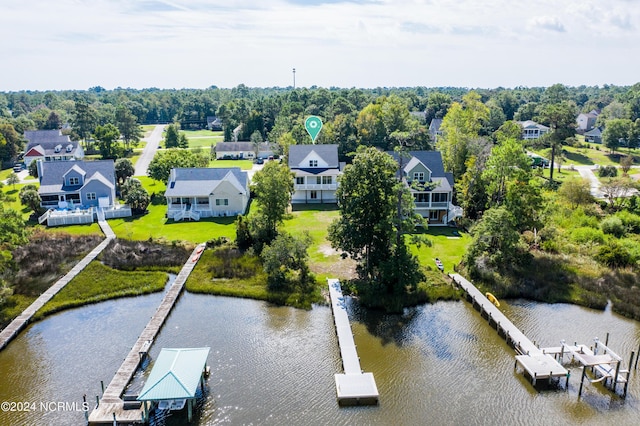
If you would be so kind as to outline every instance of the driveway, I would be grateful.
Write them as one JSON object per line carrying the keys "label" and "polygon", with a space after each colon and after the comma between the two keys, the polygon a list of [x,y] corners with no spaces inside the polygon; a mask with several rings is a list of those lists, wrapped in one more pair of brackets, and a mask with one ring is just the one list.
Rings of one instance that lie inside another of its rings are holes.
{"label": "driveway", "polygon": [[581,177],[588,180],[590,184],[590,191],[592,196],[597,199],[601,199],[604,198],[604,194],[600,191],[600,187],[601,183],[593,171],[598,169],[593,166],[573,166],[579,173]]}
{"label": "driveway", "polygon": [[157,150],[160,143],[165,125],[156,125],[148,138],[143,138],[146,142],[145,147],[135,166],[134,176],[147,176],[147,169]]}

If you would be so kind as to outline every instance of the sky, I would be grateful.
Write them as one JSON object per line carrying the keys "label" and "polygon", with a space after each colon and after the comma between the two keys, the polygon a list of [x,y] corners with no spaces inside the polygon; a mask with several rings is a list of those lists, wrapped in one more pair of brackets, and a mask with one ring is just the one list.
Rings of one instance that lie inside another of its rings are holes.
{"label": "sky", "polygon": [[558,82],[570,86],[632,85],[640,81],[640,0],[222,0],[0,0],[0,91],[86,89],[96,86],[107,88],[181,88],[234,87],[241,84],[251,87],[292,87],[295,73],[296,87],[377,87],[448,86],[478,88],[549,86]]}

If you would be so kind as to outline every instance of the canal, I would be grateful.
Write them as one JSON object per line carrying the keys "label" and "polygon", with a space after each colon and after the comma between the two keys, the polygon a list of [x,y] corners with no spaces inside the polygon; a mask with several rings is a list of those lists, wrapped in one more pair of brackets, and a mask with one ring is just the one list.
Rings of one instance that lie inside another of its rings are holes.
{"label": "canal", "polygon": [[[581,401],[577,399],[580,371],[573,366],[569,389],[537,392],[514,368],[513,351],[467,302],[442,302],[406,310],[405,315],[386,315],[361,309],[351,300],[348,309],[363,370],[374,373],[380,394],[379,407],[337,407],[333,374],[342,371],[330,308],[321,306],[309,311],[274,306],[258,301],[183,293],[151,350],[152,360],[163,347],[211,347],[208,363],[212,368],[207,397],[201,402],[196,425],[238,424],[371,425],[474,424],[601,424],[633,425],[640,419],[640,382],[633,371],[626,401],[597,385],[586,385]],[[102,379],[106,386],[161,300],[161,293],[104,302],[62,312],[30,326],[0,354],[0,401],[28,403],[30,411],[0,411],[0,425],[84,424],[83,394],[92,408]],[[561,339],[591,345],[595,336],[603,339],[610,332],[609,345],[627,360],[640,342],[640,324],[612,314],[563,304],[552,305],[516,300],[502,303],[504,313],[532,339],[544,346],[558,346]],[[142,386],[145,374],[138,375],[131,386],[133,392]],[[171,416],[159,424],[181,424],[182,418]]]}

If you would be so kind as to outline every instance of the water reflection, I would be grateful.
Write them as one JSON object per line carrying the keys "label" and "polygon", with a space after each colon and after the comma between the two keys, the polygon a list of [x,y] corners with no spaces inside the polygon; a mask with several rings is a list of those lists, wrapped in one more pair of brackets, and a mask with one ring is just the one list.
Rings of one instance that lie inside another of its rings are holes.
{"label": "water reflection", "polygon": [[[442,302],[406,310],[403,315],[390,315],[364,310],[350,299],[348,307],[362,368],[374,373],[380,393],[380,406],[339,408],[335,399],[334,373],[342,372],[330,308],[316,306],[311,312],[273,306],[263,302],[185,293],[181,296],[151,350],[152,363],[162,347],[212,347],[208,360],[212,373],[208,383],[208,393],[201,398],[195,425],[235,424],[375,425],[454,424],[638,424],[640,383],[633,372],[626,401],[597,385],[586,384],[582,399],[578,401],[579,371],[573,368],[568,390],[537,392],[521,375],[514,371],[513,351],[467,302]],[[100,380],[108,382],[163,296],[159,294],[107,302],[61,313],[32,326],[0,353],[0,400],[55,401],[79,401],[84,393],[95,400]],[[626,360],[640,342],[640,325],[609,312],[604,313],[567,305],[549,305],[519,300],[502,302],[505,314],[520,328],[543,346],[557,346],[561,339],[587,344],[610,331],[610,346]],[[0,413],[0,425],[63,424],[83,424],[83,413]],[[153,363],[131,383],[131,392],[139,390]],[[157,424],[181,424],[184,418],[174,414]]]}

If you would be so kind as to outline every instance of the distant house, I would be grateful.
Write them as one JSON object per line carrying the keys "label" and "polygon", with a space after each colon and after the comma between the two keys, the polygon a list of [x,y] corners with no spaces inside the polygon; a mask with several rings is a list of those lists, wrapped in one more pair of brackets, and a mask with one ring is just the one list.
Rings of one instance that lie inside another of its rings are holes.
{"label": "distant house", "polygon": [[435,142],[438,138],[442,136],[442,132],[440,129],[440,127],[442,123],[442,119],[438,118],[433,118],[429,126],[429,133],[431,137],[431,140]]}
{"label": "distant house", "polygon": [[414,117],[422,124],[426,124],[426,111],[412,111],[411,110],[410,115]]}
{"label": "distant house", "polygon": [[233,216],[245,213],[250,198],[248,174],[237,167],[231,168],[175,168],[171,170],[165,194],[167,202],[167,217],[176,221],[185,219],[198,220],[203,217]]}
{"label": "distant house", "polygon": [[261,158],[265,159],[274,155],[274,151],[276,151],[275,145],[267,142],[260,143],[258,146],[257,158],[256,155],[256,148],[252,142],[218,142],[214,148],[216,155],[216,159],[250,159]]}
{"label": "distant house", "polygon": [[596,127],[584,133],[585,141],[587,142],[598,143],[602,143],[602,138],[603,128],[601,127]]}
{"label": "distant house", "polygon": [[522,138],[525,140],[534,139],[538,139],[549,131],[549,127],[539,124],[531,120],[524,121],[516,121],[523,129],[522,134]]}
{"label": "distant house", "polygon": [[222,124],[222,120],[214,116],[208,116],[207,119],[207,128],[212,131],[222,131],[223,129]]}
{"label": "distant house", "polygon": [[131,210],[126,206],[120,205],[116,197],[116,183],[114,160],[90,161],[48,161],[38,160],[37,164],[40,186],[38,190],[41,200],[41,207],[51,209],[40,218],[40,223],[46,221],[49,226],[77,223],[85,223],[92,222],[95,218],[102,220],[117,217],[131,216]]}
{"label": "distant house", "polygon": [[595,127],[595,125],[598,115],[598,111],[593,110],[588,113],[580,113],[577,117],[576,122],[577,120],[577,133],[582,134],[591,130]]}
{"label": "distant house", "polygon": [[344,163],[338,162],[338,144],[316,144],[314,145],[290,145],[289,150],[288,164],[291,171],[295,174],[294,181],[294,192],[291,203],[337,203],[336,190],[338,186],[338,178],[342,173]]}
{"label": "distant house", "polygon": [[24,158],[25,166],[28,168],[31,162],[40,159],[46,162],[51,161],[80,160],[84,158],[84,152],[79,143],[75,141],[71,141],[68,135],[63,135],[60,130],[40,130],[36,131],[25,131],[24,136],[27,141]]}
{"label": "distant house", "polygon": [[[430,226],[443,226],[462,216],[462,209],[452,204],[452,199],[454,182],[453,175],[444,171],[442,157],[440,151],[409,151],[410,158],[402,158],[402,171],[407,183],[414,198],[417,213],[426,218]],[[389,152],[398,163],[400,159],[395,152]]]}

